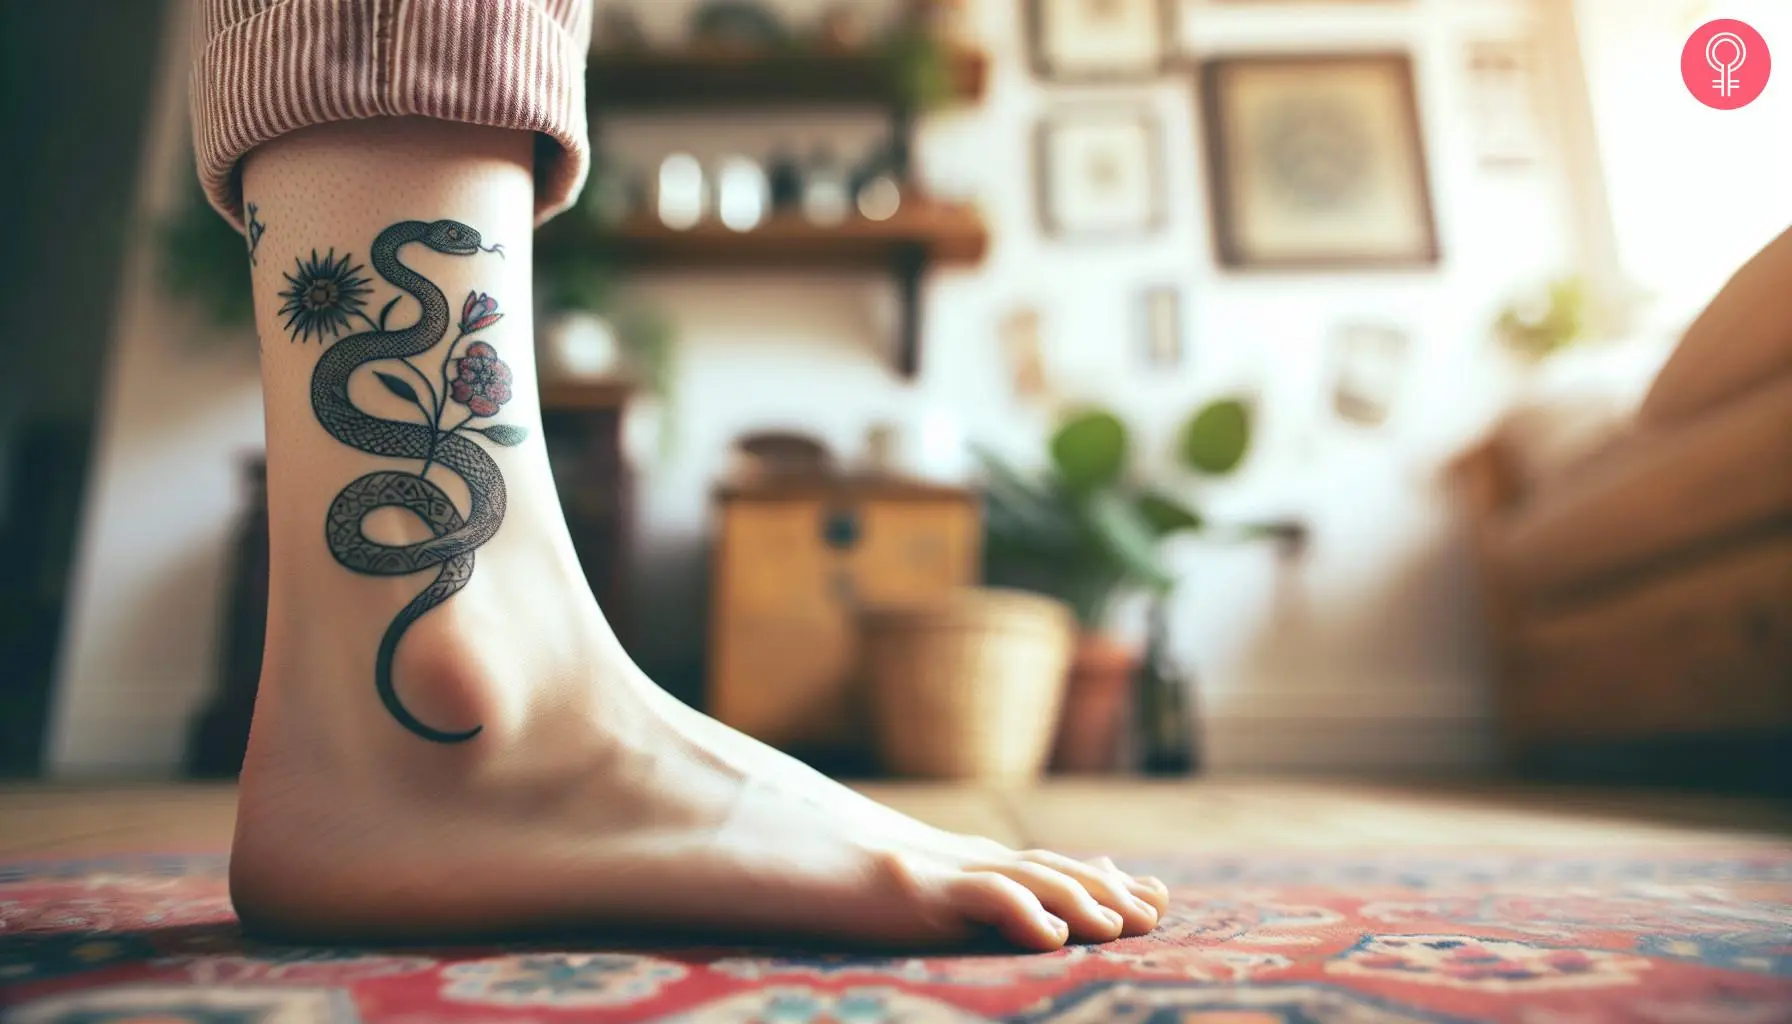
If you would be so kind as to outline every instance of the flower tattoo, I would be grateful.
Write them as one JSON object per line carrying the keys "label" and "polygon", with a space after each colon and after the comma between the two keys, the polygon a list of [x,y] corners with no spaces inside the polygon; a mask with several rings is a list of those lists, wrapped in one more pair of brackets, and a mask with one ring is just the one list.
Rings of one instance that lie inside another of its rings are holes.
{"label": "flower tattoo", "polygon": [[304,341],[315,335],[321,340],[327,335],[333,338],[349,325],[351,316],[364,316],[365,296],[370,293],[369,279],[360,275],[364,266],[351,264],[351,256],[346,254],[338,260],[331,249],[322,259],[313,249],[309,260],[297,259],[297,274],[283,273],[291,287],[277,295],[287,301],[276,311],[287,318],[284,325],[293,340]]}
{"label": "flower tattoo", "polygon": [[498,303],[485,293],[470,292],[464,304],[461,318],[460,329],[463,334],[470,334],[490,326],[498,321],[504,314],[497,312]]}
{"label": "flower tattoo", "polygon": [[511,399],[511,370],[497,355],[494,347],[482,342],[470,344],[458,364],[457,376],[452,383],[451,392],[453,400],[466,406],[475,416],[486,417],[495,415],[501,406]]}

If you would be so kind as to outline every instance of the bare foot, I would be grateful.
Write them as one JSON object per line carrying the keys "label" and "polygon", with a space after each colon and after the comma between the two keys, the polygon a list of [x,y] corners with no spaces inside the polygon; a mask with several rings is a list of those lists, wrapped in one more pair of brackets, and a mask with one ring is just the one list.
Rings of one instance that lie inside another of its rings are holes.
{"label": "bare foot", "polygon": [[[247,927],[309,939],[407,938],[565,927],[672,928],[884,944],[955,945],[990,931],[1025,949],[1050,950],[1068,941],[1101,941],[1152,929],[1165,902],[1162,884],[1128,877],[1106,861],[1082,862],[1045,851],[1014,851],[990,840],[942,832],[882,807],[674,701],[637,672],[617,648],[588,594],[545,544],[540,562],[480,567],[480,582],[412,627],[394,669],[419,717],[447,728],[483,722],[481,735],[458,746],[423,743],[382,716],[362,689],[310,684],[317,673],[363,677],[365,657],[355,646],[297,646],[268,662],[270,674],[243,775],[232,874],[232,896]],[[300,631],[273,628],[274,638],[357,634],[353,607],[312,611]],[[505,608],[560,609],[552,614],[505,614]]]}
{"label": "bare foot", "polygon": [[676,702],[642,675],[619,647],[579,571],[540,436],[530,326],[533,135],[418,119],[369,119],[300,130],[257,148],[244,169],[244,188],[266,226],[254,265],[269,455],[270,611],[263,674],[241,786],[231,869],[232,896],[247,927],[309,939],[429,938],[552,928],[674,928],[884,944],[957,944],[991,931],[1028,950],[1148,931],[1166,903],[1163,887],[1112,867],[939,831],[877,805]]}

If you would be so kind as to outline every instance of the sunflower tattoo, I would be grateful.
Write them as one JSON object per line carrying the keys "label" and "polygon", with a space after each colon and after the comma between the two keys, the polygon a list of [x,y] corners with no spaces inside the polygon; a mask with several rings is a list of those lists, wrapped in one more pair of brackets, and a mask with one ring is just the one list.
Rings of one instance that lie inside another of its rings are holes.
{"label": "sunflower tattoo", "polygon": [[276,311],[287,318],[284,325],[293,340],[305,341],[315,334],[321,342],[325,336],[335,337],[349,326],[351,317],[366,319],[364,297],[370,292],[369,279],[361,275],[364,265],[352,265],[349,253],[337,260],[332,249],[322,258],[313,250],[309,260],[297,259],[297,274],[283,273],[291,287],[277,294],[286,302]]}

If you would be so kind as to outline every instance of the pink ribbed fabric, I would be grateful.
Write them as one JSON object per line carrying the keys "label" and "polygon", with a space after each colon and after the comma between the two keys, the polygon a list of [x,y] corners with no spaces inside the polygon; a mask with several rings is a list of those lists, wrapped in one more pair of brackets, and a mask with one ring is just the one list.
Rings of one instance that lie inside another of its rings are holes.
{"label": "pink ribbed fabric", "polygon": [[213,205],[241,230],[243,206],[238,161],[255,146],[298,128],[337,120],[392,115],[416,115],[540,133],[536,172],[538,223],[572,204],[590,167],[584,75],[591,24],[590,0],[199,0],[191,94],[194,143],[200,178]]}

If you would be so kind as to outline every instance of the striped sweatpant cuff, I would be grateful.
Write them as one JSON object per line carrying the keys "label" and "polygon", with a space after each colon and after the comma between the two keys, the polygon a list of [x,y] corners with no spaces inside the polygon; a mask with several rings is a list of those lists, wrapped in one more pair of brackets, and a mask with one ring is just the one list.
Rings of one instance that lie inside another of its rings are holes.
{"label": "striped sweatpant cuff", "polygon": [[570,206],[583,184],[590,163],[584,73],[591,26],[590,0],[198,0],[196,55],[190,79],[193,140],[200,179],[212,204],[241,231],[243,224],[240,161],[254,147],[298,128],[344,119],[410,115],[537,132],[536,207],[538,223]]}

